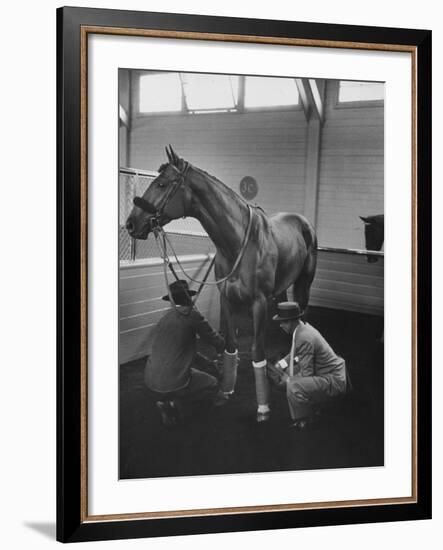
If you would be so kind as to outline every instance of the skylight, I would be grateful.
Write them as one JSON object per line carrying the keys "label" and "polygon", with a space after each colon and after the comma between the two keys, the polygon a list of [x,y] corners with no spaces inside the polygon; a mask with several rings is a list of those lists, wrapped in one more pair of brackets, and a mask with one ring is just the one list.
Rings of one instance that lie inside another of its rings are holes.
{"label": "skylight", "polygon": [[239,80],[239,76],[219,75],[193,74],[181,74],[187,108],[192,111],[217,109],[215,110],[234,109],[238,102]]}
{"label": "skylight", "polygon": [[339,92],[338,99],[339,103],[354,102],[369,101],[384,100],[384,83],[372,82],[341,81],[340,81],[339,86]]}
{"label": "skylight", "polygon": [[244,104],[246,108],[271,107],[296,106],[299,102],[299,96],[297,87],[294,79],[290,78],[260,77],[255,77],[247,76],[245,82],[245,99]]}
{"label": "skylight", "polygon": [[141,113],[171,112],[180,111],[182,107],[182,95],[180,79],[178,73],[165,73],[161,74],[150,74],[140,76],[139,99],[139,109]]}

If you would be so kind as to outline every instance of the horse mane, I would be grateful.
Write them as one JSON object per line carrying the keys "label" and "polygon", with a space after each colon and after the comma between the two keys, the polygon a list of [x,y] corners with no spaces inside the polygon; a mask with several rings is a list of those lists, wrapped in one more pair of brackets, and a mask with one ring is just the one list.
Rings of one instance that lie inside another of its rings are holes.
{"label": "horse mane", "polygon": [[230,196],[234,199],[240,200],[243,204],[247,205],[248,204],[243,197],[238,194],[231,188],[219,179],[203,169],[199,167],[192,165],[194,169],[198,171],[204,175],[209,179],[210,183],[214,183],[219,185],[223,187]]}
{"label": "horse mane", "polygon": [[[193,168],[207,177],[210,183],[214,183],[223,187],[230,196],[234,199],[240,200],[243,204],[248,205],[247,201],[245,201],[243,197],[238,194],[232,189],[219,179],[203,169],[194,165],[192,165]],[[178,169],[177,162],[165,162],[158,167],[158,172],[161,173],[167,168],[170,163]],[[184,162],[188,162],[183,159],[177,159]]]}

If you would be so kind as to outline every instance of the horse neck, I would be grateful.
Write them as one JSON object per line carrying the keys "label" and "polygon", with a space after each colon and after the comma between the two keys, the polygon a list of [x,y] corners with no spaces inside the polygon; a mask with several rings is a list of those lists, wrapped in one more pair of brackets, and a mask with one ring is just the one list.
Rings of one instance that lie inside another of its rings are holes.
{"label": "horse neck", "polygon": [[219,251],[228,259],[237,256],[243,242],[248,223],[249,214],[247,204],[230,189],[217,179],[192,166],[189,172],[189,184],[192,194],[192,200],[189,215],[198,219]]}

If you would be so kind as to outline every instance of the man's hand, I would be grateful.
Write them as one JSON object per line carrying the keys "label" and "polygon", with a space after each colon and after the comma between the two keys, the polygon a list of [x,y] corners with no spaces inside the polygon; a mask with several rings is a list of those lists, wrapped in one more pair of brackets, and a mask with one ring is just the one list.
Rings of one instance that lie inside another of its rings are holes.
{"label": "man's hand", "polygon": [[277,389],[284,391],[286,388],[286,382],[289,377],[283,369],[277,364],[270,363],[268,362],[266,370],[267,372],[267,376]]}
{"label": "man's hand", "polygon": [[210,359],[201,353],[197,351],[195,359],[196,365],[204,369],[205,368],[215,368],[216,364],[215,360]]}

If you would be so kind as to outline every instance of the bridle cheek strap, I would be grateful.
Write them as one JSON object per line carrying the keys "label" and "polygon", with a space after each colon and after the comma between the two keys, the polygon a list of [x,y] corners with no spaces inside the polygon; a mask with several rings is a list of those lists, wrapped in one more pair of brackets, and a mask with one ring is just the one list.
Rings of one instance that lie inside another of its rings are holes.
{"label": "bridle cheek strap", "polygon": [[184,184],[185,180],[189,167],[189,163],[186,161],[184,167],[182,171],[178,170],[175,166],[171,165],[171,166],[177,173],[177,177],[171,181],[172,186],[171,184],[170,188],[157,208],[153,206],[147,201],[141,197],[135,197],[133,200],[133,204],[141,209],[145,212],[149,214],[153,214],[159,217],[163,212],[166,206],[175,195],[180,187]]}

